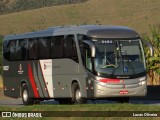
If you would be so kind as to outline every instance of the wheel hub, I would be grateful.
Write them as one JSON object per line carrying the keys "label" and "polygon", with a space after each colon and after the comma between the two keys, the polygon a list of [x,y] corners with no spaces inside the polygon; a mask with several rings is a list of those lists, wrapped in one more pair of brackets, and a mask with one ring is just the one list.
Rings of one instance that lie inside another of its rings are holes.
{"label": "wheel hub", "polygon": [[23,97],[24,101],[27,101],[28,99],[28,94],[27,90],[24,90],[23,93]]}
{"label": "wheel hub", "polygon": [[77,101],[79,101],[81,97],[81,93],[80,90],[77,90],[76,92],[76,96],[75,96]]}

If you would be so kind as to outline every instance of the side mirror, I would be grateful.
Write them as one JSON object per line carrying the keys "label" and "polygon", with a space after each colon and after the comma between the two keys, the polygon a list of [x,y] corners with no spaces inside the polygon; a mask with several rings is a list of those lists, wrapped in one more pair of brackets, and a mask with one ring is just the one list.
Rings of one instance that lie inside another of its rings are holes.
{"label": "side mirror", "polygon": [[150,42],[143,39],[142,38],[142,42],[149,47],[150,51],[150,56],[153,57],[154,55],[154,51],[153,46]]}
{"label": "side mirror", "polygon": [[84,40],[83,42],[89,45],[91,50],[91,57],[95,57],[96,48],[95,47],[94,43],[88,40]]}

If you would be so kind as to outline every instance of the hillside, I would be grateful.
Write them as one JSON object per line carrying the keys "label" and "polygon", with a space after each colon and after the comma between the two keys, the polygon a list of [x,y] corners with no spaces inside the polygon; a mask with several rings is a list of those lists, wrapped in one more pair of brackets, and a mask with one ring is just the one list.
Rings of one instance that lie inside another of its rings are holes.
{"label": "hillside", "polygon": [[52,6],[66,4],[79,3],[87,1],[88,0],[1,0],[0,3],[0,14],[3,14],[16,12],[28,10],[39,8],[43,7]]}
{"label": "hillside", "polygon": [[68,25],[83,24],[92,24],[119,25],[128,26],[133,28],[139,32],[141,33],[145,33],[149,31],[149,24],[154,25],[160,25],[160,0],[140,0],[142,1],[136,0],[125,0],[121,1],[115,0],[90,0],[88,1],[83,3],[67,5],[63,5],[50,7],[46,7],[38,9],[32,10],[3,15],[0,15],[0,34],[5,35],[10,34],[21,33],[38,30],[41,29],[45,29],[52,26]]}

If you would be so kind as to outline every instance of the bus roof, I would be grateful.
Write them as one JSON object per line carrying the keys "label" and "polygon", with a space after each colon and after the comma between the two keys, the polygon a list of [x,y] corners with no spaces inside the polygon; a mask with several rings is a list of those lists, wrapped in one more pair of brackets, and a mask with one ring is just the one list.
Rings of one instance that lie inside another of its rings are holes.
{"label": "bus roof", "polygon": [[117,38],[121,39],[126,38],[135,38],[139,37],[139,34],[137,32],[130,28],[122,26],[113,26],[95,25],[84,25],[80,26],[66,26],[52,27],[45,30],[43,30],[32,32],[27,33],[23,34],[10,35],[5,37],[4,40],[22,39],[29,38],[43,37],[59,35],[71,34],[75,34],[75,33],[79,34],[83,34],[89,36],[89,37],[104,38],[112,38],[117,39]]}

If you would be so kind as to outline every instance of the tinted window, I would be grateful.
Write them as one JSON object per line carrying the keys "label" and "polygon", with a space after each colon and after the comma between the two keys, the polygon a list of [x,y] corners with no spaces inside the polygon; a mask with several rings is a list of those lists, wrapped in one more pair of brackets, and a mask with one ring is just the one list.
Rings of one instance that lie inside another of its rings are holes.
{"label": "tinted window", "polygon": [[14,40],[15,41],[11,41],[9,47],[9,51],[10,55],[9,56],[10,60],[15,60],[16,59],[15,55],[16,57],[16,41]]}
{"label": "tinted window", "polygon": [[74,35],[69,35],[65,37],[63,36],[48,37],[40,38],[26,39],[22,40],[15,40],[9,41],[9,45],[7,41],[5,42],[4,43],[3,51],[4,53],[4,57],[9,60],[35,60],[39,59],[62,58],[69,58],[77,62],[78,62],[78,57],[77,53],[76,44],[74,37]]}
{"label": "tinted window", "polygon": [[28,56],[29,54],[28,59],[33,60],[38,59],[38,41],[35,37],[35,39],[29,39],[28,42]]}
{"label": "tinted window", "polygon": [[13,40],[8,43],[7,41],[5,42],[4,43],[4,49],[3,47],[4,57],[8,60],[14,61],[21,60],[27,60],[27,40]]}
{"label": "tinted window", "polygon": [[64,55],[65,53],[64,57],[69,57],[69,59],[72,55],[72,48],[74,40],[73,42],[73,36],[69,35],[71,36],[67,36],[65,40],[64,50],[65,49]]}
{"label": "tinted window", "polygon": [[64,52],[65,56],[64,57],[73,59],[74,61],[78,62],[78,57],[77,52],[76,45],[74,37],[74,35],[68,35],[65,40],[65,44],[64,45],[65,51]]}
{"label": "tinted window", "polygon": [[10,60],[10,51],[9,47],[10,43],[7,42],[9,41],[4,41],[3,46],[3,55],[5,59]]}
{"label": "tinted window", "polygon": [[51,42],[51,46],[52,48],[51,47],[52,55],[51,53],[52,58],[63,58],[64,56],[64,36],[57,36],[53,37],[53,40]]}
{"label": "tinted window", "polygon": [[18,48],[17,55],[20,61],[21,60],[27,60],[27,40],[19,40],[18,44]]}
{"label": "tinted window", "polygon": [[39,58],[42,59],[49,59],[51,54],[51,38],[49,37],[45,38],[39,38]]}

